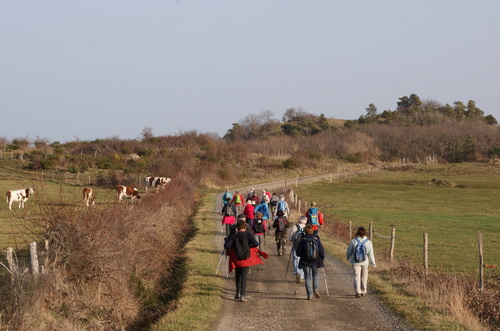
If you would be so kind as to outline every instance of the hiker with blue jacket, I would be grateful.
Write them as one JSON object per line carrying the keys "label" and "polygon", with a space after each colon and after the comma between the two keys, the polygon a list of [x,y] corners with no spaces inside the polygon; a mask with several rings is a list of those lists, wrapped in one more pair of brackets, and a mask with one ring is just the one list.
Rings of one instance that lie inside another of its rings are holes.
{"label": "hiker with blue jacket", "polygon": [[314,233],[319,234],[320,227],[322,226],[324,221],[323,217],[323,213],[318,210],[316,202],[312,202],[309,209],[304,214],[307,218],[307,224],[313,226]]}
{"label": "hiker with blue jacket", "polygon": [[368,270],[369,263],[372,267],[376,267],[374,252],[372,243],[366,236],[366,229],[363,227],[359,227],[357,231],[354,239],[352,239],[348,246],[346,253],[346,259],[349,260],[352,265],[354,274],[354,279],[353,284],[357,299],[367,294]]}
{"label": "hiker with blue jacket", "polygon": [[324,262],[325,254],[323,246],[319,237],[314,232],[313,226],[311,224],[307,224],[305,228],[305,236],[302,237],[299,243],[296,253],[300,257],[299,264],[299,268],[303,269],[304,273],[307,296],[307,300],[311,300],[315,297],[320,299],[319,286],[320,282],[319,277],[319,269],[324,267]]}

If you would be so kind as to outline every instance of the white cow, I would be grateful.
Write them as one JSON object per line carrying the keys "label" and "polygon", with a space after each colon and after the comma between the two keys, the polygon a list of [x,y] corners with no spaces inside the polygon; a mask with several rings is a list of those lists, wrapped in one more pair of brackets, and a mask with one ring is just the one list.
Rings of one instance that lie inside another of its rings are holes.
{"label": "white cow", "polygon": [[84,188],[83,191],[83,203],[87,206],[94,205],[95,203],[95,197],[93,193],[93,189],[91,188]]}
{"label": "white cow", "polygon": [[11,207],[13,202],[19,202],[19,208],[24,208],[24,204],[28,199],[30,195],[34,194],[34,189],[31,187],[29,187],[25,189],[11,190],[7,191],[6,194],[7,202],[9,210],[13,209]]}
{"label": "white cow", "polygon": [[124,197],[126,198],[130,198],[133,204],[135,198],[136,199],[141,199],[141,195],[140,197],[138,190],[136,188],[120,185],[118,185],[116,190],[117,192],[117,197],[120,202]]}
{"label": "white cow", "polygon": [[145,179],[146,193],[149,186],[150,187],[155,187],[156,189],[160,189],[162,188],[171,181],[171,178],[165,177],[146,177]]}

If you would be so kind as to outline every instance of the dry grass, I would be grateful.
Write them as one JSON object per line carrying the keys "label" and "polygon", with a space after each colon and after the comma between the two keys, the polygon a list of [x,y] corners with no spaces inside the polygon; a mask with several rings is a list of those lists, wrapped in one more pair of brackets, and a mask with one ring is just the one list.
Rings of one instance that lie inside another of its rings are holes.
{"label": "dry grass", "polygon": [[55,329],[74,330],[115,330],[144,328],[166,312],[177,288],[176,266],[179,261],[179,248],[190,231],[188,220],[194,208],[194,189],[186,180],[176,179],[167,191],[148,195],[138,204],[133,205],[126,202],[103,205],[96,208],[86,208],[45,201],[42,206],[39,224],[46,228],[46,238],[49,242],[48,262],[44,267],[45,272],[35,282],[29,273],[20,275],[4,295],[2,307],[2,328],[20,330],[50,330]]}

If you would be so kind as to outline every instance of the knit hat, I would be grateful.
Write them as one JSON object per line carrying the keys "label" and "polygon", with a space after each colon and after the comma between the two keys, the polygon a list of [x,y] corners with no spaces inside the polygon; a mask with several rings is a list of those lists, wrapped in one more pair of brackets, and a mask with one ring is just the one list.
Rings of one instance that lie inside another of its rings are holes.
{"label": "knit hat", "polygon": [[302,224],[306,224],[307,222],[307,217],[305,216],[301,216],[299,220],[299,223]]}
{"label": "knit hat", "polygon": [[237,218],[238,220],[242,220],[246,221],[246,217],[245,214],[239,214],[238,216],[237,214]]}

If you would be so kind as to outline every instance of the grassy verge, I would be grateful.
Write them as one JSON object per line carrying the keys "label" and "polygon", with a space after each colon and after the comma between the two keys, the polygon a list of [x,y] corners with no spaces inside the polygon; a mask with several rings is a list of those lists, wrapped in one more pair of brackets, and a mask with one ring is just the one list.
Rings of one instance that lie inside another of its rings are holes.
{"label": "grassy verge", "polygon": [[212,249],[214,237],[213,210],[213,203],[217,193],[209,193],[203,197],[202,203],[199,208],[198,212],[193,221],[196,229],[196,236],[185,246],[187,258],[186,267],[188,271],[188,275],[186,281],[183,286],[182,296],[175,310],[169,313],[165,316],[152,327],[152,330],[211,330],[213,321],[216,319],[222,308],[223,303],[222,298],[222,278],[215,276],[215,269],[216,269],[220,252]]}
{"label": "grassy verge", "polygon": [[[498,271],[494,269],[485,269],[486,291],[481,293],[477,288],[477,232],[483,232],[486,261],[496,261],[500,256],[500,225],[497,220],[500,211],[497,199],[500,185],[500,169],[484,164],[465,164],[461,165],[441,165],[421,167],[402,172],[382,172],[365,176],[358,176],[332,183],[326,182],[300,186],[296,191],[303,200],[316,201],[325,213],[327,222],[334,222],[346,227],[351,220],[354,227],[372,222],[375,229],[388,236],[391,225],[396,226],[396,255],[398,261],[388,262],[388,240],[374,236],[374,245],[379,267],[371,270],[370,285],[389,308],[401,315],[415,328],[421,330],[485,330],[489,325],[493,328],[498,325]],[[421,265],[422,257],[422,235],[426,231],[431,239],[430,252],[430,274],[425,278]],[[329,253],[343,259],[346,246],[344,237],[343,243],[326,244]],[[429,185],[433,178],[439,178],[464,187]],[[339,232],[332,228],[329,235],[338,236]]]}

